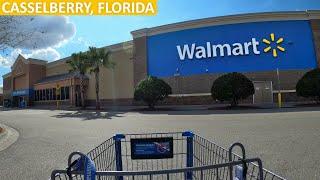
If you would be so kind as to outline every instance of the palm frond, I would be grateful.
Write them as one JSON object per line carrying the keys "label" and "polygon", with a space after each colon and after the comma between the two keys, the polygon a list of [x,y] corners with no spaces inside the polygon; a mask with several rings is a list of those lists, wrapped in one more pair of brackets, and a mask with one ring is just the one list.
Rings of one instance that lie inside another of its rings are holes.
{"label": "palm frond", "polygon": [[83,75],[88,71],[90,66],[89,65],[87,62],[87,57],[85,53],[80,52],[78,53],[72,54],[71,59],[67,61],[67,64],[69,64],[70,70],[68,71],[72,72],[76,72],[82,75]]}

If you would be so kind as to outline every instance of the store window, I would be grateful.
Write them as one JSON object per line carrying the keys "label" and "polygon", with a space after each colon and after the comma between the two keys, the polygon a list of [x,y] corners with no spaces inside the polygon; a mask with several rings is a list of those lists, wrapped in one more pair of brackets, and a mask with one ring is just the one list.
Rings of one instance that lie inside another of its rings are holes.
{"label": "store window", "polygon": [[34,101],[37,101],[37,91],[34,91]]}
{"label": "store window", "polygon": [[45,101],[46,99],[46,93],[44,88],[42,91],[42,100]]}
{"label": "store window", "polygon": [[52,89],[49,89],[49,99],[47,100],[53,100],[52,97]]}
{"label": "store window", "polygon": [[42,93],[43,95],[42,90],[39,90],[39,101],[42,101],[43,99]]}
{"label": "store window", "polygon": [[37,92],[37,101],[41,100],[40,99],[40,91],[39,90],[35,91]]}
{"label": "store window", "polygon": [[46,100],[50,100],[49,95],[49,89],[46,89]]}
{"label": "store window", "polygon": [[56,100],[56,88],[53,88],[53,100]]}
{"label": "store window", "polygon": [[62,87],[60,88],[61,100],[65,100],[65,94],[63,93],[65,93],[64,89],[66,88]]}
{"label": "store window", "polygon": [[66,99],[67,99],[71,98],[68,96],[70,96],[69,93],[69,87],[65,87],[65,91]]}
{"label": "store window", "polygon": [[39,90],[36,90],[36,101],[39,101]]}
{"label": "store window", "polygon": [[70,89],[67,85],[66,87],[61,87],[60,90],[59,94],[57,94],[56,89],[56,88],[45,89],[39,90],[35,90],[34,99],[36,101],[47,101],[64,100],[68,100],[70,97]]}

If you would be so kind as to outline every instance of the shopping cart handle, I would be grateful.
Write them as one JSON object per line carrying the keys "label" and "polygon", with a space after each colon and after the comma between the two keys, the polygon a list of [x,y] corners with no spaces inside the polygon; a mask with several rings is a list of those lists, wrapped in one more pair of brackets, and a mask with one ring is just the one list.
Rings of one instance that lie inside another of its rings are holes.
{"label": "shopping cart handle", "polygon": [[242,159],[246,159],[246,154],[245,149],[243,145],[244,144],[242,144],[238,142],[237,142],[235,143],[234,143],[230,146],[229,151],[229,161],[232,161],[232,152],[235,146],[236,148],[236,146],[240,147],[240,148],[242,152]]}
{"label": "shopping cart handle", "polygon": [[77,152],[73,152],[69,155],[68,160],[68,167],[72,165],[74,162],[72,162],[72,157],[75,155],[79,155],[80,157],[87,156],[85,154],[78,151]]}
{"label": "shopping cart handle", "polygon": [[[67,170],[67,175],[68,175],[70,179],[72,179],[71,176],[71,172],[73,167],[78,164],[79,160],[84,156],[85,156],[85,154],[78,151],[77,152],[73,152],[69,155],[68,160],[68,166],[66,170]],[[72,162],[72,158],[76,155],[78,155],[81,157],[77,159]]]}
{"label": "shopping cart handle", "polygon": [[68,166],[66,169],[67,170],[67,174],[69,177],[70,178],[71,177],[71,173],[72,167],[74,167],[79,161],[79,159],[77,159],[74,161],[69,165]]}

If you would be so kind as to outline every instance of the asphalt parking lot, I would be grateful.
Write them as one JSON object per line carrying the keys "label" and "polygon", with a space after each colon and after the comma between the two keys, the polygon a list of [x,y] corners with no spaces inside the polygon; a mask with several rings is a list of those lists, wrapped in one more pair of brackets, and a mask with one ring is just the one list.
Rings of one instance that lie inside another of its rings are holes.
{"label": "asphalt parking lot", "polygon": [[320,179],[320,170],[319,166],[320,156],[319,150],[320,146],[320,108],[303,108],[299,109],[285,109],[280,112],[276,110],[245,110],[225,111],[221,110],[173,111],[147,112],[105,112],[99,113],[87,111],[83,112],[73,111],[29,110],[16,110],[6,111],[0,110],[0,122],[15,128],[20,134],[18,140],[7,149],[0,152],[0,179],[48,179],[53,168],[65,168],[68,154],[73,151],[78,150],[86,152],[116,133],[157,132],[192,130],[213,141],[220,145],[227,147],[233,142],[240,141],[245,145],[249,157],[261,157],[265,167],[289,179]]}

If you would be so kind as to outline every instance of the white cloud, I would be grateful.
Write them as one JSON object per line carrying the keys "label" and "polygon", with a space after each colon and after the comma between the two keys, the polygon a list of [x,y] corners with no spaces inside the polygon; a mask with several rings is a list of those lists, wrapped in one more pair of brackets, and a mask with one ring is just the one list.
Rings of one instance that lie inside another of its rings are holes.
{"label": "white cloud", "polygon": [[50,47],[45,49],[34,50],[29,54],[21,54],[26,58],[33,58],[43,60],[52,61],[60,59],[60,53],[55,49]]}
{"label": "white cloud", "polygon": [[15,49],[13,50],[12,50],[10,54],[4,57],[5,56],[0,55],[0,65],[6,67],[10,67],[16,59],[20,53],[21,54],[22,54],[22,50],[20,49]]}
{"label": "white cloud", "polygon": [[22,42],[22,43],[17,46],[22,49],[44,49],[50,47],[59,47],[68,41],[74,36],[76,32],[76,28],[74,24],[70,22],[68,17],[62,16],[35,16],[37,17],[32,17],[33,19],[31,22],[30,17],[20,17],[21,24],[16,28],[19,30],[28,32],[32,32],[30,38]]}
{"label": "white cloud", "polygon": [[71,43],[84,46],[87,48],[90,48],[88,47],[93,46],[91,42],[83,37],[77,37],[79,38],[75,38],[70,41]]}
{"label": "white cloud", "polygon": [[[43,60],[52,61],[60,59],[61,57],[60,53],[55,49],[60,47],[70,41],[74,36],[76,32],[76,28],[74,24],[70,22],[68,17],[62,16],[46,16],[24,17],[18,16],[17,19],[19,25],[14,26],[17,28],[17,32],[32,32],[30,38],[20,43],[15,49],[8,47],[6,56],[5,53],[0,54],[0,66],[9,67],[12,65],[18,56],[20,54],[26,58],[33,58]],[[80,44],[89,45],[89,43],[82,38],[77,38],[77,42]]]}
{"label": "white cloud", "polygon": [[12,62],[11,60],[0,55],[0,66],[4,66],[5,67],[11,66]]}
{"label": "white cloud", "polygon": [[33,50],[29,53],[24,53],[23,50],[19,49],[14,49],[8,56],[4,57],[0,55],[0,66],[9,67],[12,65],[20,53],[23,57],[27,58],[31,58],[43,60],[52,61],[60,59],[60,54],[56,49],[49,47],[50,48]]}

